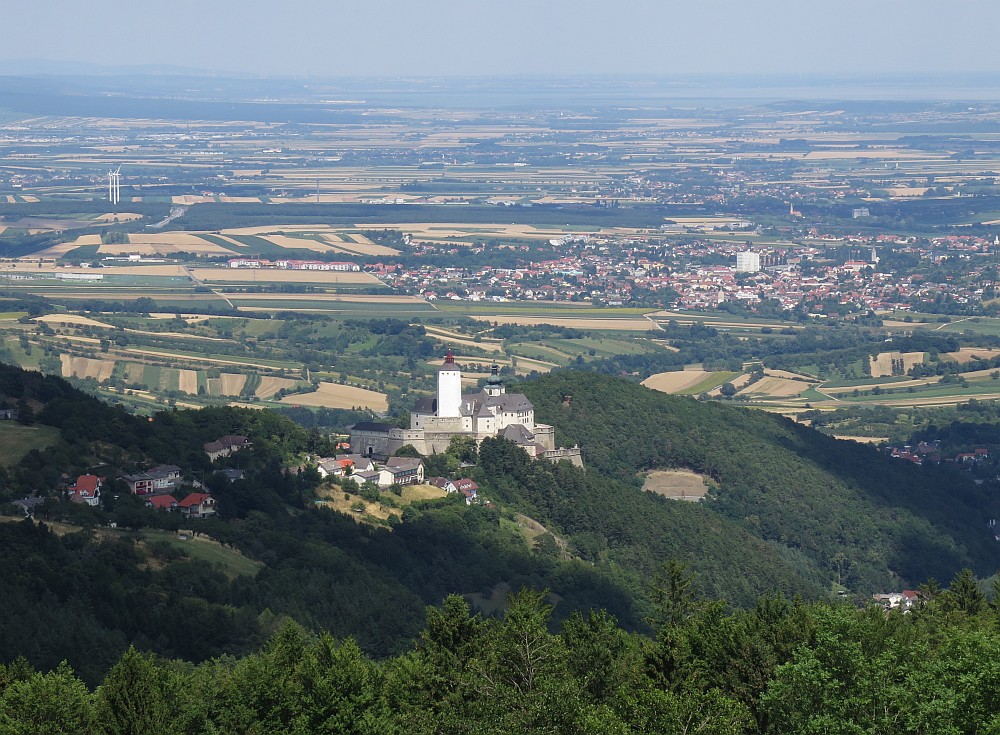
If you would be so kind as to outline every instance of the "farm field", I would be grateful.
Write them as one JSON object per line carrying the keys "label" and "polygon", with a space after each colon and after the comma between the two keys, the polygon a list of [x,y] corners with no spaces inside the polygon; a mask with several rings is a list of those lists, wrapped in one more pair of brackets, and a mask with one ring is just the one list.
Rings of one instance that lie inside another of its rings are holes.
{"label": "farm field", "polygon": [[943,353],[939,356],[943,359],[951,360],[962,364],[966,364],[974,360],[989,360],[994,358],[1000,356],[1000,348],[964,347],[955,352]]}
{"label": "farm field", "polygon": [[112,360],[105,360],[76,357],[63,353],[60,357],[63,377],[93,378],[100,383],[110,378],[116,363]]}
{"label": "farm field", "polygon": [[255,392],[255,396],[263,400],[272,399],[277,392],[281,390],[293,390],[303,384],[302,381],[285,378],[281,378],[270,376],[261,376],[259,384]]}
{"label": "farm field", "polygon": [[[685,392],[716,374],[709,371],[699,370],[684,370],[680,371],[665,372],[653,375],[642,381],[642,385],[654,390],[670,394]],[[726,380],[720,380],[720,384]]]}
{"label": "farm field", "polygon": [[358,407],[380,412],[388,410],[388,401],[386,396],[381,393],[357,387],[328,382],[321,382],[316,392],[288,395],[281,399],[281,403],[317,407],[347,409]]}
{"label": "farm field", "polygon": [[195,278],[205,282],[275,283],[301,283],[334,285],[345,284],[362,284],[379,287],[382,283],[373,275],[361,272],[257,269],[221,268],[196,268],[191,269]]}
{"label": "farm field", "polygon": [[741,389],[737,395],[760,398],[773,398],[778,399],[795,397],[810,388],[813,384],[781,377],[765,375],[762,379]]}
{"label": "farm field", "polygon": [[541,315],[537,316],[527,316],[503,314],[491,315],[469,315],[474,319],[484,322],[496,324],[511,324],[525,326],[531,326],[543,324],[584,330],[607,331],[628,331],[632,332],[647,331],[658,328],[647,319],[634,317],[612,318],[603,318]]}
{"label": "farm field", "polygon": [[880,353],[869,360],[872,378],[886,377],[896,375],[904,375],[915,365],[923,364],[925,357],[925,352],[918,352],[902,353],[896,351]]}

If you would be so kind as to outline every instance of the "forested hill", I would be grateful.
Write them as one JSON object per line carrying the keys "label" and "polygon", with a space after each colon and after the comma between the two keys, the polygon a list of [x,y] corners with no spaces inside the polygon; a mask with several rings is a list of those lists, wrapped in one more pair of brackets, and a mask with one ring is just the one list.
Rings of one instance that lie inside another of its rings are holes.
{"label": "forested hill", "polygon": [[[634,489],[641,483],[641,472],[656,468],[688,468],[709,476],[719,485],[717,493],[686,513],[703,525],[699,512],[733,523],[742,530],[781,548],[781,557],[796,567],[804,579],[840,580],[850,589],[861,594],[919,583],[930,578],[949,579],[965,565],[984,575],[996,571],[1000,548],[986,528],[988,519],[996,516],[995,501],[960,473],[950,470],[918,467],[884,457],[876,449],[831,438],[777,415],[661,394],[627,381],[591,372],[563,371],[518,386],[534,402],[537,420],[553,424],[560,443],[581,445],[589,469],[631,485],[628,495],[607,503],[592,519],[591,533],[602,534],[597,541],[612,550],[633,545],[615,526],[624,512],[646,519],[645,525],[655,527],[654,517],[663,519],[662,534],[679,533],[667,523],[668,514],[659,499]],[[554,510],[552,520],[564,520],[567,513]]]}

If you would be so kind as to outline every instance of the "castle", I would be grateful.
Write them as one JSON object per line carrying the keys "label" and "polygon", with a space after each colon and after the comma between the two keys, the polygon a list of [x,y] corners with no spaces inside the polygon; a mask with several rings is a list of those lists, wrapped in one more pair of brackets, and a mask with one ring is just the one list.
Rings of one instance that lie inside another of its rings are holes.
{"label": "castle", "polygon": [[488,437],[501,436],[518,444],[532,457],[553,460],[566,459],[579,466],[582,462],[579,448],[556,448],[553,427],[535,422],[533,406],[524,394],[507,393],[500,377],[498,365],[494,364],[486,384],[479,392],[463,395],[461,389],[461,372],[450,349],[438,373],[436,397],[420,398],[410,416],[410,429],[404,429],[381,423],[366,422],[357,424],[350,431],[351,452],[377,458],[391,457],[403,445],[410,445],[423,455],[444,452],[454,436],[471,436],[478,443]]}

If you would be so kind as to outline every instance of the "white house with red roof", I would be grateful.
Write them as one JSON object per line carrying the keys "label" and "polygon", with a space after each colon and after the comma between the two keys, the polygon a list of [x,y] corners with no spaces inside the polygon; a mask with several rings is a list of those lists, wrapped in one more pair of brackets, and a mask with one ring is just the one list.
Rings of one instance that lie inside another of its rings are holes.
{"label": "white house with red roof", "polygon": [[216,511],[216,501],[210,494],[204,493],[191,493],[178,503],[178,508],[180,512],[190,518],[205,518],[215,515]]}
{"label": "white house with red roof", "polygon": [[67,488],[67,491],[71,502],[82,503],[92,506],[96,506],[99,504],[102,484],[101,478],[91,474],[85,474],[78,477],[74,483]]}

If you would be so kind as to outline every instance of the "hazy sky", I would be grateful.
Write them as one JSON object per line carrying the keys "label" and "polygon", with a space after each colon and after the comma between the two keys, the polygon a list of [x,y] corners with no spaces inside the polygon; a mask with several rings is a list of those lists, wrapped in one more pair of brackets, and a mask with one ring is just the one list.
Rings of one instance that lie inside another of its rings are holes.
{"label": "hazy sky", "polygon": [[995,38],[1000,16],[1000,2],[989,0],[531,0],[501,0],[489,3],[472,0],[156,0],[32,0],[4,3],[0,61],[42,60],[128,66],[152,64],[280,76],[439,75],[610,73],[615,74],[684,74],[730,72],[945,72],[1000,71],[1000,57]]}

